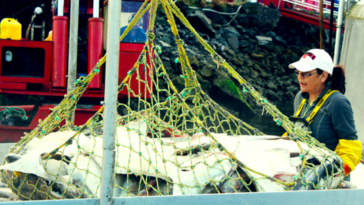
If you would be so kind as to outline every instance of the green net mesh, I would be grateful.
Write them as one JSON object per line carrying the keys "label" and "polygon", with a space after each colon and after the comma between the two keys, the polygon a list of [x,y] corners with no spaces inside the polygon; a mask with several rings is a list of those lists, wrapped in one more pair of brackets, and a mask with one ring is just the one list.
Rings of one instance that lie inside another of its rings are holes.
{"label": "green net mesh", "polygon": [[[216,193],[261,192],[295,190],[309,190],[338,188],[344,177],[343,165],[339,157],[300,128],[294,126],[285,115],[263,97],[199,36],[176,6],[171,0],[154,0],[144,3],[120,39],[124,37],[138,20],[149,11],[150,21],[147,40],[138,60],[120,85],[118,91],[128,91],[128,102],[118,104],[118,111],[116,133],[116,152],[113,197],[152,196]],[[16,145],[11,148],[1,169],[1,178],[16,195],[25,200],[63,199],[68,198],[100,198],[103,150],[103,107],[81,127],[73,126],[69,119],[83,93],[94,76],[99,73],[100,66],[105,64],[105,55],[97,64],[88,76],[79,78],[75,84],[76,88],[67,94],[63,100],[44,121],[40,121],[36,129],[25,135]],[[194,71],[190,65],[173,17],[178,18],[196,37],[210,54],[218,69],[223,69],[241,85],[244,95],[251,94],[262,107],[271,115],[278,126],[283,126],[290,136],[285,138],[268,136],[229,113],[212,100],[201,88]],[[161,61],[162,52],[159,46],[153,43],[154,35],[152,30],[159,3],[164,10],[172,29],[178,47],[180,64],[185,85],[184,90],[177,90],[170,79]],[[132,83],[132,78],[137,80],[137,90]],[[66,125],[60,125],[66,119]]]}

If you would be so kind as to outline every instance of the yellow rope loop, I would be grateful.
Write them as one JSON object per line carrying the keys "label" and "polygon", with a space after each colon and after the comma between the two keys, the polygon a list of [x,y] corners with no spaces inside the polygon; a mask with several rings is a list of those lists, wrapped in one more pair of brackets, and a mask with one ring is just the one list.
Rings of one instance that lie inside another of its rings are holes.
{"label": "yellow rope loop", "polygon": [[225,59],[223,59],[220,55],[215,52],[212,56],[213,60],[217,65],[217,70],[221,64],[222,65],[226,62]]}

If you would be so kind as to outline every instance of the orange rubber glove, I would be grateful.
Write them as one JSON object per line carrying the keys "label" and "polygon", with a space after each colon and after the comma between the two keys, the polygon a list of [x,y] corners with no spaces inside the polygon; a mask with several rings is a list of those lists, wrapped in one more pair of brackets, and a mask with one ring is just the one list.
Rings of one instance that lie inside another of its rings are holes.
{"label": "orange rubber glove", "polygon": [[345,177],[348,176],[351,171],[350,168],[347,164],[344,164],[345,176]]}

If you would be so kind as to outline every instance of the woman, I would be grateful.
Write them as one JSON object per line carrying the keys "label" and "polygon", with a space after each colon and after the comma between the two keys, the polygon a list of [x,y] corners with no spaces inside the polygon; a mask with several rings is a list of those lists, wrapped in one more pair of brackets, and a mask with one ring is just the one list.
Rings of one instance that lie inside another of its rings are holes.
{"label": "woman", "polygon": [[294,109],[295,117],[299,117],[304,119],[308,122],[312,132],[312,136],[317,139],[320,143],[324,143],[328,148],[336,152],[342,159],[344,163],[346,177],[359,164],[361,157],[362,144],[358,139],[355,128],[353,113],[350,103],[344,95],[345,91],[345,75],[344,70],[341,66],[333,67],[332,59],[328,53],[321,49],[311,49],[303,55],[300,60],[289,65],[289,68],[295,69],[300,86],[301,91],[297,93],[294,102]]}

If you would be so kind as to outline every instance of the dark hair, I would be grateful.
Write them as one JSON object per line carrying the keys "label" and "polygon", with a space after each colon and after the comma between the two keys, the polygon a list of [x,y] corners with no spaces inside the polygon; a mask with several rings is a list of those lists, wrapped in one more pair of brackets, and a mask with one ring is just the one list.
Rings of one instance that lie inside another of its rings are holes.
{"label": "dark hair", "polygon": [[[333,68],[333,73],[331,76],[330,73],[327,79],[326,78],[325,84],[331,82],[331,89],[334,90],[338,90],[343,94],[345,94],[346,89],[345,86],[346,82],[345,81],[345,70],[343,66],[337,66]],[[317,72],[320,76],[323,72],[324,71],[318,68],[317,71]]]}

